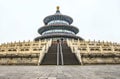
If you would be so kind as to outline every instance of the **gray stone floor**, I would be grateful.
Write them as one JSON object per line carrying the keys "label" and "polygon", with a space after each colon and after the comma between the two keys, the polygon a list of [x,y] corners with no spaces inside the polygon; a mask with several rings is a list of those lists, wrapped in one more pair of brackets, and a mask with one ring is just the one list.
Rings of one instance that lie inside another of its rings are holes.
{"label": "gray stone floor", "polygon": [[89,66],[0,66],[0,79],[120,79],[120,65],[91,65]]}

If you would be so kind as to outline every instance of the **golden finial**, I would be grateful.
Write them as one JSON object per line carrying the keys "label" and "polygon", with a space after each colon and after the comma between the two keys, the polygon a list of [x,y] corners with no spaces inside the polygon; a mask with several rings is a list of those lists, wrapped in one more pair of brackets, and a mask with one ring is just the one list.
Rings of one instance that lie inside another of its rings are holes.
{"label": "golden finial", "polygon": [[56,8],[58,12],[60,7],[58,5]]}

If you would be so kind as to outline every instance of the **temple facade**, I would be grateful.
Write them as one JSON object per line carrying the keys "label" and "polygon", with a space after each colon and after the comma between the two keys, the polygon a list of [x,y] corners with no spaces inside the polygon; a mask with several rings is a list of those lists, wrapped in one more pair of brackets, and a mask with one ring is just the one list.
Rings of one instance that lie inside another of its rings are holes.
{"label": "temple facade", "polygon": [[38,33],[41,35],[37,37],[32,41],[25,41],[21,42],[21,41],[18,42],[4,43],[0,45],[0,65],[83,65],[102,64],[120,64],[120,44],[118,43],[109,42],[101,41],[87,41],[85,40],[81,37],[76,35],[79,31],[79,29],[71,24],[72,24],[73,20],[70,16],[64,15],[60,12],[59,7],[58,5],[57,8],[57,9],[55,14],[45,17],[44,20],[43,19],[45,25],[41,27],[38,29]]}

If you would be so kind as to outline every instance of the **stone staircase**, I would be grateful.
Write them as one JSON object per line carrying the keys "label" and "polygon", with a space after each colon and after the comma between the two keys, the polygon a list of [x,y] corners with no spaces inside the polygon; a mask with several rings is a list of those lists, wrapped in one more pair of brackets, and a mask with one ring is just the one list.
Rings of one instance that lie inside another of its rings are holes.
{"label": "stone staircase", "polygon": [[45,55],[41,63],[41,65],[56,65],[57,63],[57,43],[55,43],[53,42],[47,53]]}
{"label": "stone staircase", "polygon": [[[66,40],[65,42],[61,42],[62,51],[63,55],[63,59],[64,65],[79,65],[80,64],[76,57],[74,53],[73,54],[71,50],[69,46],[68,48],[67,42],[66,44]],[[41,63],[41,65],[57,65],[57,45],[59,45],[55,42],[52,42],[52,44],[48,51],[48,53],[46,53]],[[59,65],[61,65],[61,55],[59,52]],[[59,49],[60,51],[60,48]]]}
{"label": "stone staircase", "polygon": [[64,43],[60,43],[62,44],[62,48],[63,54],[64,65],[79,65],[80,64],[74,53],[73,54],[70,48],[70,46],[69,48],[66,42],[62,42]]}

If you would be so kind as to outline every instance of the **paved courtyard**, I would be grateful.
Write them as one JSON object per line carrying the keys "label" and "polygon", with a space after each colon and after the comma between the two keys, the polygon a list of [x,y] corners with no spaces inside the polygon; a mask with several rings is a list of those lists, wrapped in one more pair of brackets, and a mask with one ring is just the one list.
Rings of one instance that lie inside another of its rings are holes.
{"label": "paved courtyard", "polygon": [[0,66],[0,79],[120,79],[120,65],[92,65],[90,66]]}

